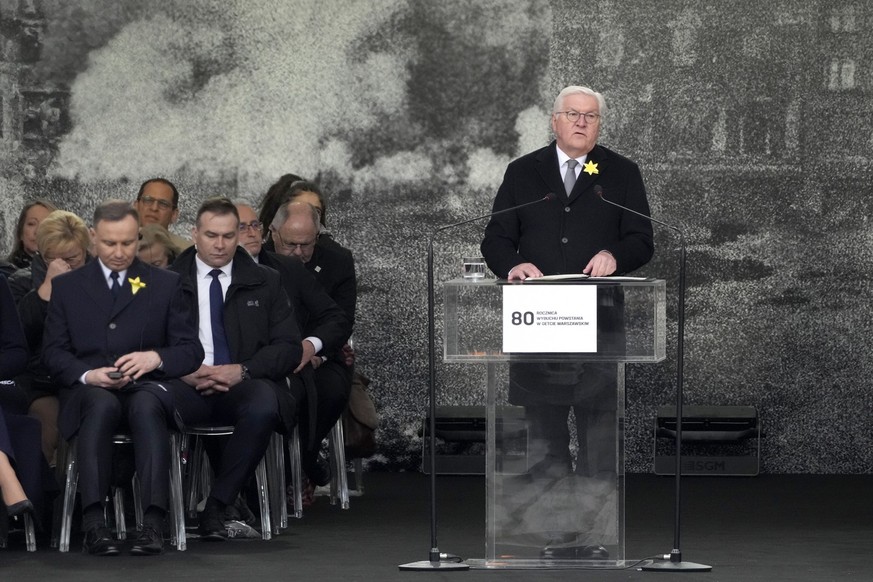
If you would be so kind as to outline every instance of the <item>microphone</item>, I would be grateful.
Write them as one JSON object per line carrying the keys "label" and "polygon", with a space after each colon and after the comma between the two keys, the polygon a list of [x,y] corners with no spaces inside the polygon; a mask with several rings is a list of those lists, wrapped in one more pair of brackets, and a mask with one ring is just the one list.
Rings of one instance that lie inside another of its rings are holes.
{"label": "microphone", "polygon": [[[675,496],[674,541],[673,548],[670,554],[670,563],[664,566],[643,567],[643,570],[668,570],[707,571],[691,569],[700,565],[682,561],[680,545],[681,517],[681,463],[682,419],[684,371],[684,345],[686,270],[686,248],[683,231],[677,227],[607,199],[603,196],[603,189],[599,184],[594,186],[594,192],[602,201],[613,206],[641,217],[651,222],[673,230],[678,234],[680,247],[677,320],[677,361],[676,384],[676,424],[675,447]],[[707,566],[701,566],[705,568],[712,569]]]}
{"label": "microphone", "polygon": [[684,236],[682,231],[677,227],[666,223],[622,205],[604,198],[602,185],[598,184],[594,186],[594,193],[604,202],[641,217],[646,219],[651,222],[661,225],[678,233],[682,247],[684,248]]}
{"label": "microphone", "polygon": [[441,226],[434,230],[431,236],[431,246],[434,238],[441,231],[463,225],[468,223],[517,210],[529,206],[547,201],[553,201],[557,199],[554,193],[547,193],[546,195],[539,199],[501,210],[493,212],[448,225]]}
{"label": "microphone", "polygon": [[440,232],[476,221],[544,202],[557,200],[553,193],[547,193],[542,198],[505,209],[493,212],[436,228],[431,234],[428,244],[427,264],[428,304],[428,377],[429,421],[428,432],[430,451],[430,511],[431,545],[427,561],[414,562],[400,566],[400,570],[430,570],[438,568],[442,570],[461,569],[470,568],[464,564],[442,561],[442,555],[437,544],[436,474],[435,433],[436,404],[435,337],[435,321],[434,260],[434,239]]}

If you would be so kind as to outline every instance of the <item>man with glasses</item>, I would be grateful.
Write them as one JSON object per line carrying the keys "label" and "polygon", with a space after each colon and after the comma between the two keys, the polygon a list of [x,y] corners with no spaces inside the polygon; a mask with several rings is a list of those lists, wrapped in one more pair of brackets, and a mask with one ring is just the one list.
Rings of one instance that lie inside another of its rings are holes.
{"label": "man with glasses", "polygon": [[[356,282],[354,262],[351,252],[337,244],[325,245],[319,244],[320,214],[316,208],[305,202],[292,201],[279,208],[270,227],[271,234],[277,253],[299,259],[337,305],[342,308],[351,324],[339,347],[349,339],[353,325],[356,303]],[[307,414],[301,414],[301,424],[305,446],[302,456],[303,467],[311,481],[317,485],[326,485],[330,477],[328,466],[318,454],[318,445],[328,434],[347,406],[351,388],[353,367],[345,361],[340,350],[325,353],[326,357],[315,364],[315,382],[317,389],[317,410],[314,433],[310,434],[311,421]]]}
{"label": "man with glasses", "polygon": [[256,262],[278,271],[295,313],[300,330],[304,333],[303,358],[295,373],[300,372],[308,362],[316,370],[328,359],[329,355],[338,353],[351,333],[351,325],[345,313],[331,298],[300,260],[263,249],[263,242],[260,236],[261,225],[253,208],[247,204],[237,203],[236,206],[240,216],[240,245],[244,247]]}
{"label": "man with glasses", "polygon": [[279,208],[270,226],[271,237],[277,253],[300,259],[339,306],[343,308],[354,326],[357,290],[354,259],[351,251],[335,243],[321,244],[319,214],[315,212],[316,222],[312,221],[312,206],[306,202],[292,201]]}
{"label": "man with glasses", "polygon": [[[489,267],[497,276],[513,281],[550,275],[582,273],[597,277],[626,274],[645,265],[654,253],[651,222],[603,202],[595,193],[598,185],[606,198],[648,216],[650,212],[640,171],[634,162],[597,143],[606,108],[604,97],[588,87],[570,86],[562,90],[554,101],[551,123],[555,141],[510,163],[492,206],[495,213],[554,194],[555,199],[491,217],[480,248]],[[577,484],[598,481],[614,492],[616,479],[616,365],[568,363],[513,363],[510,367],[509,402],[525,408],[529,431],[529,475],[540,482],[563,483],[589,494],[591,490]],[[552,524],[554,531],[539,530],[544,537],[540,558],[606,559],[609,552],[596,540],[587,539],[583,530],[565,531]],[[612,288],[600,287],[597,298],[598,338],[607,330],[614,341],[622,337],[623,296]],[[570,446],[569,411],[574,411],[578,448],[574,466]],[[588,498],[576,505],[604,507],[609,500]]]}
{"label": "man with glasses", "polygon": [[170,232],[170,225],[176,222],[179,212],[178,208],[179,194],[175,184],[163,178],[154,178],[146,181],[140,186],[134,206],[139,214],[141,227],[150,224],[158,224],[168,231],[171,241],[178,249],[183,250],[193,245],[192,241]]}

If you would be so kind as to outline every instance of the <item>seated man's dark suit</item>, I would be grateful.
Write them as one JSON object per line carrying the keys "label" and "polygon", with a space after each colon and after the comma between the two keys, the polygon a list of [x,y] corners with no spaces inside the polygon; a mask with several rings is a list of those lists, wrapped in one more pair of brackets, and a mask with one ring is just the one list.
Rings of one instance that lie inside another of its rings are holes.
{"label": "seated man's dark suit", "polygon": [[328,294],[346,313],[353,328],[355,323],[357,291],[355,264],[352,252],[329,237],[321,236],[318,240],[310,260],[305,263],[306,267]]}
{"label": "seated man's dark suit", "polygon": [[[143,508],[153,506],[166,510],[168,505],[168,475],[170,456],[168,426],[178,426],[171,381],[196,370],[204,356],[191,313],[183,297],[180,278],[177,274],[151,267],[135,259],[128,269],[118,298],[114,302],[98,259],[54,279],[44,335],[43,360],[54,381],[61,385],[59,429],[66,440],[78,435],[80,484],[83,508],[103,501],[109,491],[112,456],[111,436],[120,430],[129,430],[133,438],[136,468],[142,488]],[[163,362],[162,366],[120,390],[111,390],[81,383],[79,379],[90,370],[113,365],[120,356],[133,352],[156,351]],[[128,280],[137,278],[145,285],[137,287]]]}
{"label": "seated man's dark suit", "polygon": [[[210,496],[227,505],[232,504],[264,454],[274,431],[288,432],[296,425],[297,403],[285,380],[299,363],[302,355],[301,338],[290,303],[276,271],[257,265],[242,247],[237,247],[233,258],[231,280],[224,299],[224,324],[232,363],[245,365],[251,375],[226,391],[204,396],[188,385],[179,395],[178,405],[185,424],[235,425],[235,430],[223,449]],[[197,316],[198,295],[197,284],[209,284],[197,281],[196,248],[192,247],[183,252],[170,268],[182,275],[185,298]]]}
{"label": "seated man's dark suit", "polygon": [[[307,269],[339,307],[344,310],[353,328],[355,323],[357,291],[355,265],[352,253],[329,237],[321,236],[316,245],[310,260],[305,263]],[[326,436],[348,405],[354,371],[353,366],[346,366],[341,355],[337,353],[335,357],[331,355],[326,362],[315,371],[316,384],[319,393],[316,438],[321,434]],[[315,443],[321,442],[319,438]]]}
{"label": "seated man's dark suit", "polygon": [[[349,368],[343,364],[341,350],[351,334],[351,323],[342,308],[338,306],[301,262],[297,259],[262,250],[256,259],[261,264],[277,270],[294,309],[297,322],[303,337],[317,337],[322,343],[320,354],[326,359],[314,372],[314,382],[306,382],[306,398],[307,404],[305,414],[301,411],[301,435],[305,443],[310,446],[321,442],[327,435],[343,411],[348,398]],[[312,374],[311,368],[307,367],[296,375]],[[316,422],[310,422],[310,418],[317,418]],[[330,394],[339,394],[331,399]]]}

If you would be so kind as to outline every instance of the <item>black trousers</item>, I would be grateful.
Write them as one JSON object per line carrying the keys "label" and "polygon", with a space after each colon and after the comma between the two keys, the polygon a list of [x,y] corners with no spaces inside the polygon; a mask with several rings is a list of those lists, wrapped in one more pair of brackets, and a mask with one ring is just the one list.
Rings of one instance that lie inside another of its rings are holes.
{"label": "black trousers", "polygon": [[141,499],[143,508],[154,506],[166,511],[168,507],[170,452],[168,421],[164,406],[155,395],[147,391],[123,391],[111,390],[89,385],[83,385],[75,388],[82,391],[80,412],[81,416],[77,436],[79,476],[79,488],[83,507],[102,502],[109,493],[113,455],[111,437],[119,432],[129,432],[133,441],[135,467],[141,486]]}
{"label": "black trousers", "polygon": [[[341,416],[348,404],[351,388],[353,369],[333,360],[327,360],[313,372],[316,389],[316,415],[314,419],[310,418],[308,404],[299,407],[300,432],[302,445],[302,452],[304,456],[317,454],[319,445],[328,435]],[[314,435],[310,441],[310,425],[314,422],[315,426]]]}
{"label": "black trousers", "polygon": [[[528,405],[525,410],[529,429],[529,451],[532,475],[557,478],[570,474],[573,460],[570,449],[571,441],[568,423],[569,413],[571,406],[559,406],[555,405],[535,406]],[[616,472],[615,448],[616,444],[616,409],[592,409],[580,406],[573,406],[578,450],[576,461],[575,475],[592,477]]]}
{"label": "black trousers", "polygon": [[600,473],[614,473],[616,469],[615,454],[617,444],[616,425],[617,403],[616,395],[617,381],[617,364],[531,363],[510,364],[510,402],[525,407],[529,434],[529,449],[531,472],[557,478],[568,474],[572,465],[571,438],[568,422],[571,407],[574,413],[578,452],[575,471],[577,475],[594,476]]}
{"label": "black trousers", "polygon": [[239,383],[226,392],[203,396],[192,387],[180,382],[173,382],[177,408],[185,425],[235,426],[233,434],[222,441],[217,454],[209,456],[216,476],[209,495],[226,504],[233,504],[245,483],[249,480],[268,447],[272,433],[280,429],[280,418],[276,390],[270,380],[250,379]]}

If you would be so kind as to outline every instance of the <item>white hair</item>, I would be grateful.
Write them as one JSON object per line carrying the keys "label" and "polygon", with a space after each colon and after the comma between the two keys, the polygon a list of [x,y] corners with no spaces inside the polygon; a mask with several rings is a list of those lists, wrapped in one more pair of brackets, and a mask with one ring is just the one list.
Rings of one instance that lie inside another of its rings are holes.
{"label": "white hair", "polygon": [[602,94],[584,86],[576,86],[572,85],[564,88],[557,96],[554,102],[553,109],[553,114],[563,110],[562,108],[564,99],[569,95],[578,94],[585,94],[593,97],[597,100],[600,115],[605,116],[607,109],[606,103]]}

